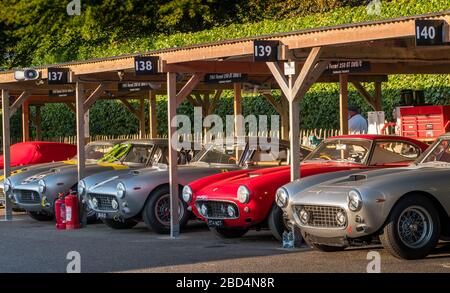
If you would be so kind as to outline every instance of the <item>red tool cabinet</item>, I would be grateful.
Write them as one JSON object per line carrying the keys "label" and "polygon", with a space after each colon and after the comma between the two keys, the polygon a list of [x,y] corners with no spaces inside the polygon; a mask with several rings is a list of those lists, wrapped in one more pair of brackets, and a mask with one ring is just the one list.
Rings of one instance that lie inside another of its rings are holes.
{"label": "red tool cabinet", "polygon": [[415,106],[417,107],[400,108],[401,123],[400,127],[401,135],[404,136],[409,137],[424,141],[432,141],[442,134],[450,131],[450,106]]}

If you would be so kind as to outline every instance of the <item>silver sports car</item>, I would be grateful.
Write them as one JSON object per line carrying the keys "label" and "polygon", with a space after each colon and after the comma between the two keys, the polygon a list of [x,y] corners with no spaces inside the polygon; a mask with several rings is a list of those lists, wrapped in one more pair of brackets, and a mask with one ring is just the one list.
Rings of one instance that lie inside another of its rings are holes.
{"label": "silver sports car", "polygon": [[[76,160],[76,156],[69,161],[64,161],[45,163],[36,165],[28,166],[23,166],[17,167],[12,169],[11,176],[9,177],[9,181],[7,181],[7,189],[9,189],[13,186],[18,184],[26,178],[39,173],[64,166],[68,164],[73,164]],[[91,163],[95,162],[104,155],[108,152],[117,144],[124,140],[100,140],[88,143],[85,148],[86,158],[86,163]],[[0,205],[5,201],[4,184],[4,177],[0,175]],[[10,194],[11,198],[13,196]]]}
{"label": "silver sports car", "polygon": [[[20,181],[16,180],[16,175],[5,181],[5,190],[8,190],[10,196],[17,206],[27,211],[32,218],[43,221],[52,219],[54,215],[54,202],[60,193],[67,194],[68,192],[77,190],[77,170],[76,161],[70,161],[61,166],[44,170],[40,172],[24,172],[20,173]],[[126,172],[131,168],[140,168],[158,163],[166,158],[162,154],[167,152],[167,140],[161,139],[144,139],[142,140],[130,140],[116,145],[98,160],[93,160],[86,163],[85,174],[88,176],[101,172],[113,170]],[[92,211],[88,211],[88,220],[95,220],[95,213]]]}
{"label": "silver sports car", "polygon": [[[85,178],[79,185],[91,208],[97,212],[97,216],[101,218],[105,224],[112,228],[119,229],[128,229],[134,227],[139,221],[143,220],[149,228],[158,233],[164,234],[169,232],[170,216],[170,205],[169,178],[167,166],[162,165],[155,167],[135,170],[118,174],[109,178],[105,178],[104,174],[96,175]],[[283,152],[274,153],[269,156],[263,156],[268,152],[258,147],[254,149],[249,147],[248,139],[226,147],[221,144],[212,144],[207,146],[195,156],[189,164],[178,167],[178,176],[180,183],[180,199],[183,186],[194,180],[210,175],[250,167],[255,168],[263,164],[255,164],[263,158],[269,158],[273,159]],[[184,226],[192,215],[184,201],[180,200],[179,204],[180,218],[180,225]],[[280,148],[288,148],[289,144],[285,141],[280,141]],[[252,162],[252,166],[248,166],[247,162]]]}
{"label": "silver sports car", "polygon": [[408,259],[425,258],[441,239],[448,239],[450,235],[450,187],[448,179],[450,175],[450,132],[441,137],[409,167],[360,172],[345,171],[338,176],[331,174],[310,177],[286,185],[278,190],[276,200],[278,205],[282,207],[292,225],[299,227],[306,242],[313,247],[323,251],[332,251],[341,250],[349,246],[369,243],[380,240],[383,246],[396,257]]}

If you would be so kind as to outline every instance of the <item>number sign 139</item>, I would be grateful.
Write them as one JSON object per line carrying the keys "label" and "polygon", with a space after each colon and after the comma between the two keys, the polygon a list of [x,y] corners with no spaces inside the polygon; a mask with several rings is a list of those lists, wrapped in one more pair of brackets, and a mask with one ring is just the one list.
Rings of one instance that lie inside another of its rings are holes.
{"label": "number sign 139", "polygon": [[157,72],[158,57],[148,56],[142,56],[140,57],[135,57],[134,59],[134,63],[135,71],[136,75],[147,75],[156,74]]}
{"label": "number sign 139", "polygon": [[253,45],[254,47],[254,61],[271,62],[277,61],[278,59],[278,49],[279,41],[271,41],[259,40],[255,40]]}

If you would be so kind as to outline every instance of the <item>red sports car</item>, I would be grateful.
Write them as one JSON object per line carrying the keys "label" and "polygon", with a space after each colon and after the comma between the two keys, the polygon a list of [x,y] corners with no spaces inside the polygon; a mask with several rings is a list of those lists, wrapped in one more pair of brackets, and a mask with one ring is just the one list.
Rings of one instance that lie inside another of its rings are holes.
{"label": "red sports car", "polygon": [[[71,144],[53,142],[35,141],[27,142],[17,143],[11,146],[10,150],[11,160],[11,167],[44,163],[55,161],[60,161],[69,159],[75,156],[77,152],[76,146]],[[0,169],[4,169],[3,155],[0,155]]]}
{"label": "red sports car", "polygon": [[[289,165],[258,170],[243,170],[217,174],[194,181],[183,189],[183,198],[189,205],[195,215],[207,223],[211,230],[221,237],[230,238],[243,236],[250,229],[269,228],[276,239],[281,240],[282,234],[286,229],[282,212],[274,202],[275,193],[278,188],[290,181],[290,172]],[[329,138],[325,140],[301,162],[300,167],[301,178],[313,175],[355,169],[364,169],[398,167],[407,165],[414,160],[429,146],[419,141],[405,137],[373,135],[347,135]]]}

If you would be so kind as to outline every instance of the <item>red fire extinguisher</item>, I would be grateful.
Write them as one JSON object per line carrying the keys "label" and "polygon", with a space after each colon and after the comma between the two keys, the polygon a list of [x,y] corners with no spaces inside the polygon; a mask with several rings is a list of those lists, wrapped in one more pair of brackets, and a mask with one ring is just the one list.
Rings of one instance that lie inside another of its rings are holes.
{"label": "red fire extinguisher", "polygon": [[58,198],[55,202],[55,212],[56,224],[56,228],[60,230],[66,229],[66,209],[64,195],[65,194],[59,193]]}
{"label": "red fire extinguisher", "polygon": [[66,229],[76,229],[80,228],[79,216],[79,208],[78,197],[74,194],[71,193],[65,197],[66,219]]}

